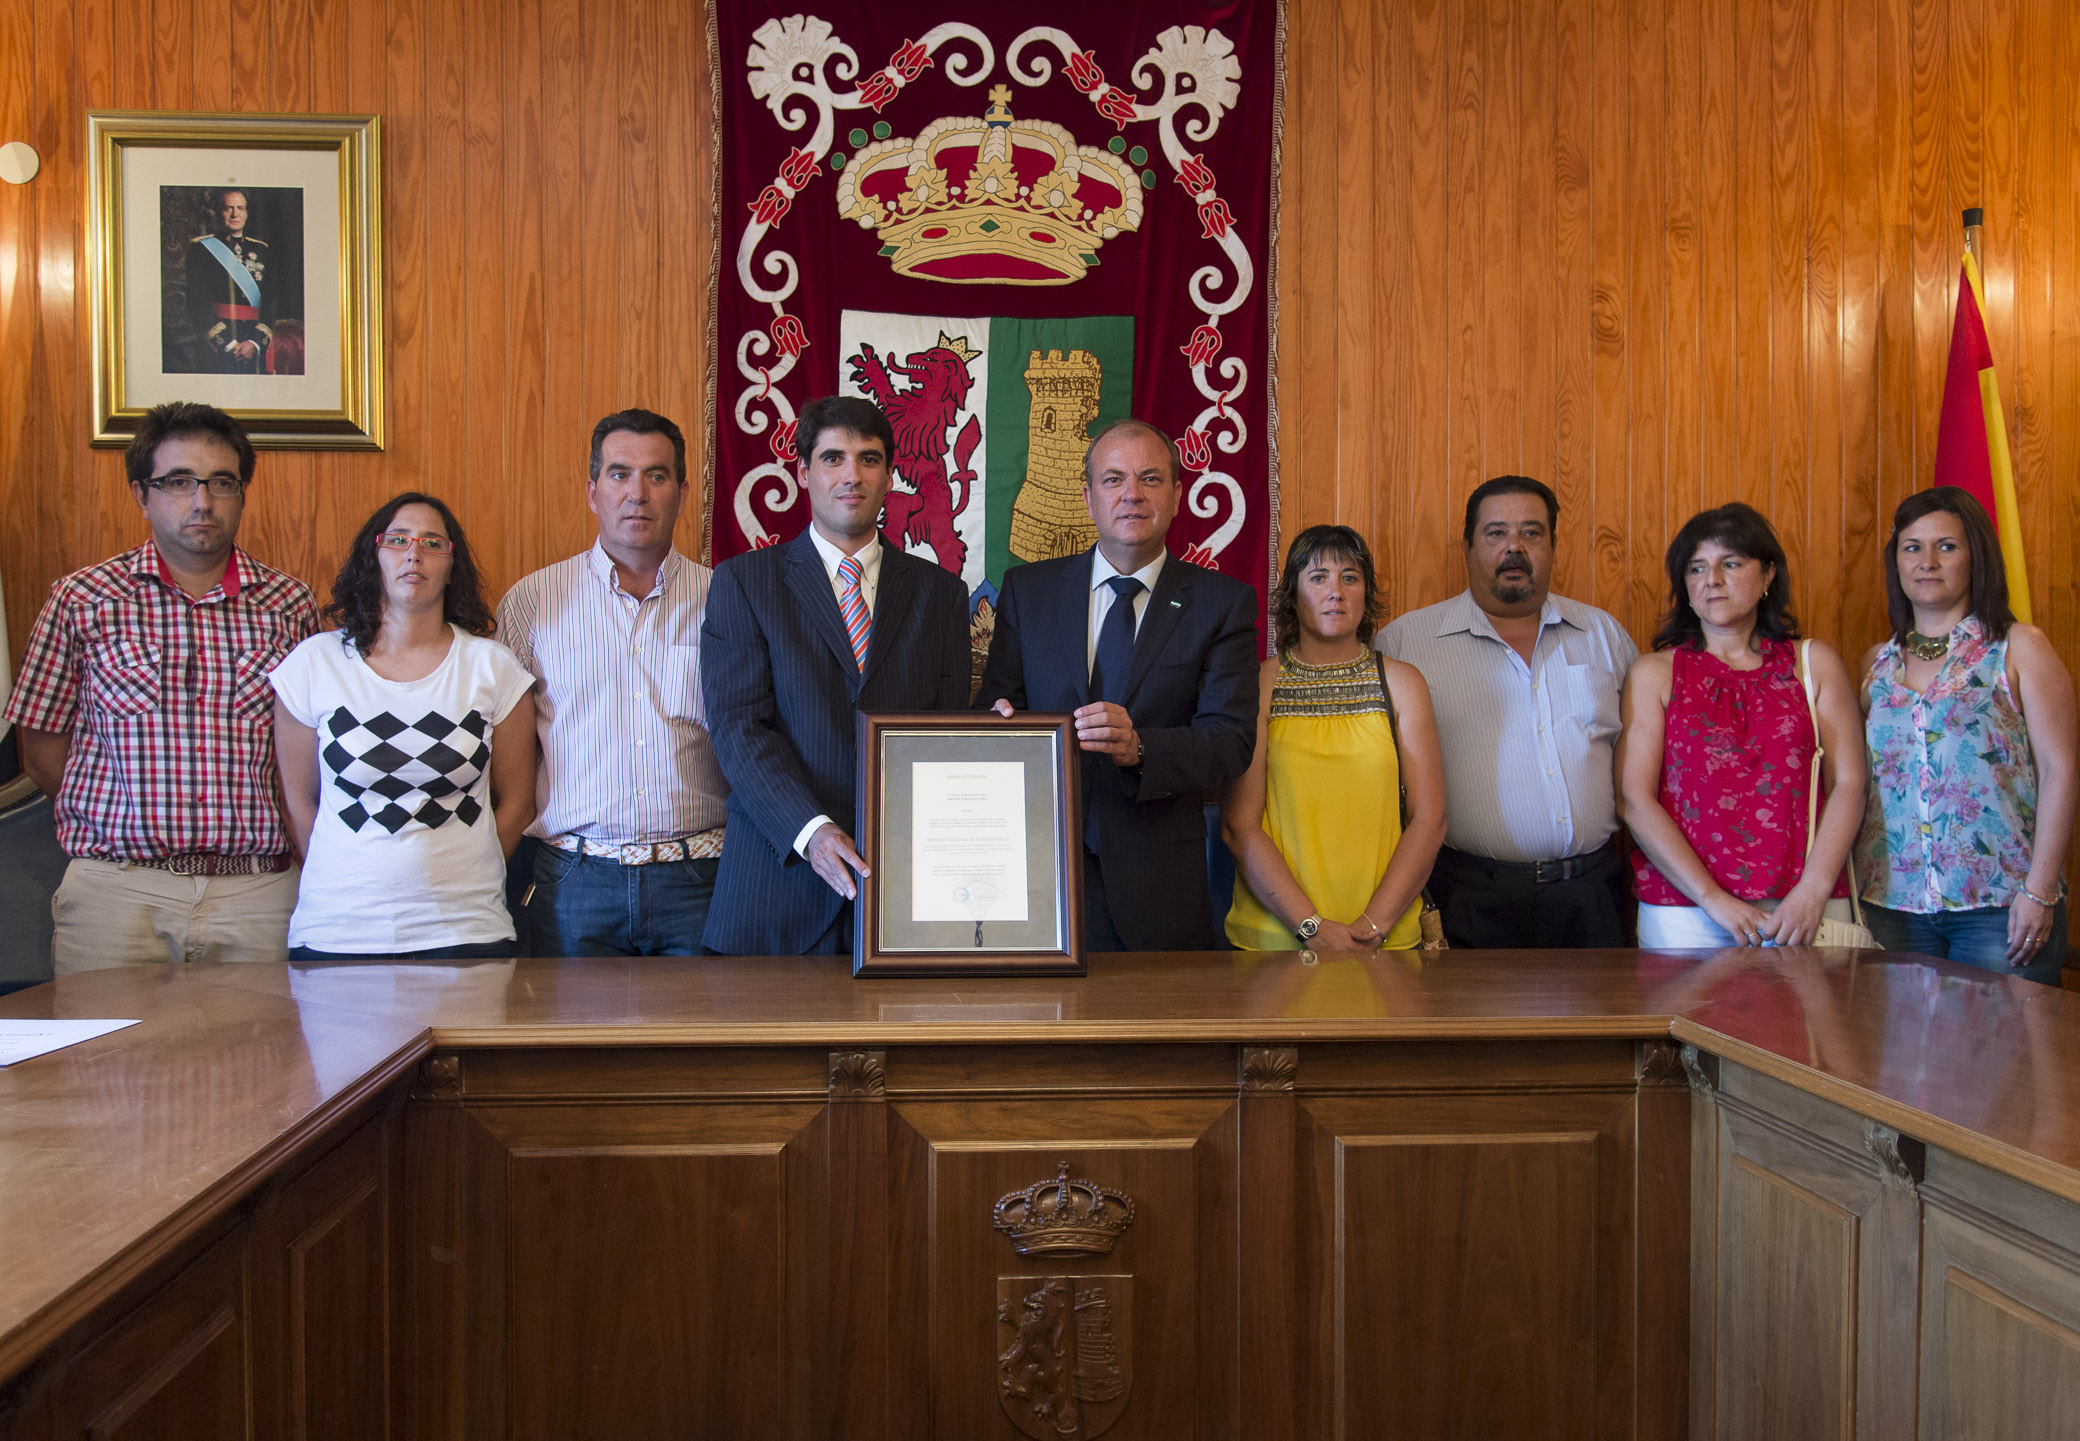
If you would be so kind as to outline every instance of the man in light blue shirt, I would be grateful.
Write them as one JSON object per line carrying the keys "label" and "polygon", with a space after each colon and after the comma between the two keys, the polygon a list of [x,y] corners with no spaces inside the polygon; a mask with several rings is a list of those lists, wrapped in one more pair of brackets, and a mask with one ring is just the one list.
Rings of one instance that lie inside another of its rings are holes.
{"label": "man in light blue shirt", "polygon": [[1631,944],[1629,891],[1614,838],[1619,828],[1613,770],[1622,684],[1638,648],[1612,615],[1549,592],[1559,502],[1548,487],[1524,476],[1500,476],[1477,487],[1467,502],[1464,537],[1468,590],[1450,600],[1404,615],[1380,630],[1377,649],[1422,671],[1430,690],[1445,754],[1448,838],[1429,885],[1452,946],[1479,948],[1623,947]]}

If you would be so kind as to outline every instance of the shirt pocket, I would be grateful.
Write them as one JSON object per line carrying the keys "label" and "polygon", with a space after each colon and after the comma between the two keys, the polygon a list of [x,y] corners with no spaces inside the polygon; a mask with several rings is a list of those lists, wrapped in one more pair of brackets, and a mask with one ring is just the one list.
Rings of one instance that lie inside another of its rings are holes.
{"label": "shirt pocket", "polygon": [[1616,737],[1620,727],[1620,678],[1599,667],[1588,665],[1567,665],[1566,669],[1567,693],[1573,718],[1587,733],[1592,743],[1606,742]]}
{"label": "shirt pocket", "polygon": [[231,690],[232,713],[243,719],[255,719],[271,714],[275,696],[267,675],[280,661],[284,652],[281,647],[268,646],[236,652],[234,657]]}
{"label": "shirt pocket", "polygon": [[120,717],[140,716],[157,710],[160,704],[161,652],[157,646],[136,640],[112,639],[92,649],[87,667],[87,685],[96,706],[106,713]]}
{"label": "shirt pocket", "polygon": [[668,645],[663,648],[662,664],[655,678],[660,702],[667,718],[698,724],[703,723],[703,707],[700,692],[699,649],[692,645]]}

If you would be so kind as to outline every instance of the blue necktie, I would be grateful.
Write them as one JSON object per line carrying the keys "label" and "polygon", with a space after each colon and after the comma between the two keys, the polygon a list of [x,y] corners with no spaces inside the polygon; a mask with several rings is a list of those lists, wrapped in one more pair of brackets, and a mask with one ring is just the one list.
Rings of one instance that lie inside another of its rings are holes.
{"label": "blue necktie", "polygon": [[1090,696],[1092,701],[1112,700],[1117,702],[1124,693],[1135,640],[1134,600],[1146,587],[1132,576],[1114,576],[1106,582],[1114,592],[1114,600],[1100,627],[1091,677]]}

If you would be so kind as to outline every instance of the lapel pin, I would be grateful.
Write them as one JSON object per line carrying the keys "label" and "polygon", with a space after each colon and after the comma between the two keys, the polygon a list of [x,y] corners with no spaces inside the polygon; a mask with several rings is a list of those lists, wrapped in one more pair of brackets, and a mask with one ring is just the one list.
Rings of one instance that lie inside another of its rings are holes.
{"label": "lapel pin", "polygon": [[1181,607],[1181,601],[1173,598],[1168,603],[1172,608]]}

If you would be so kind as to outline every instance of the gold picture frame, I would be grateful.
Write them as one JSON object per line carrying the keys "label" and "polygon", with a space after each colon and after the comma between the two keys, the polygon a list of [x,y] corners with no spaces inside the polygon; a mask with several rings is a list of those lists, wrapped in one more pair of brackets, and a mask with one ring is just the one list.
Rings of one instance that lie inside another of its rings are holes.
{"label": "gold picture frame", "polygon": [[168,400],[208,401],[240,419],[257,448],[381,450],[385,415],[382,301],[380,127],[376,116],[284,115],[95,111],[88,113],[87,263],[92,306],[94,446],[125,446],[150,407]]}

